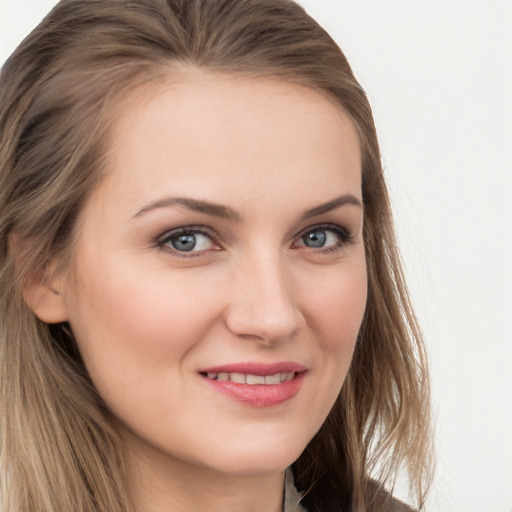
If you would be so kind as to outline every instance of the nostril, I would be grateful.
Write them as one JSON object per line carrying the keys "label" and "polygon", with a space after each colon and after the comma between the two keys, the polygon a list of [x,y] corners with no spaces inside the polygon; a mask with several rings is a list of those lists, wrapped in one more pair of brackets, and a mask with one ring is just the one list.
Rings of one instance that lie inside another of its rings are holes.
{"label": "nostril", "polygon": [[225,311],[225,321],[229,331],[242,339],[268,344],[291,339],[300,326],[302,315],[296,304],[290,289],[289,281],[275,262],[270,263],[260,257],[258,265],[254,264],[249,271],[242,275],[234,276],[233,293],[230,297],[229,307]]}

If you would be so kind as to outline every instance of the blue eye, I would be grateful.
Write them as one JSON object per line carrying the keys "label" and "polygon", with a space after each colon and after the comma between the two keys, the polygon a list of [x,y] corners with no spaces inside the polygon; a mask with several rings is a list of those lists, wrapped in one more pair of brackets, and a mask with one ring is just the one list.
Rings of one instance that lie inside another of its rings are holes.
{"label": "blue eye", "polygon": [[351,237],[343,228],[336,226],[320,226],[304,233],[298,241],[297,245],[314,249],[336,249],[351,241]]}
{"label": "blue eye", "polygon": [[196,236],[193,234],[184,234],[176,237],[171,238],[170,242],[175,249],[181,251],[187,252],[191,251],[196,247],[197,243]]}
{"label": "blue eye", "polygon": [[317,231],[312,231],[303,236],[302,239],[305,246],[317,248],[322,247],[326,244],[327,238],[327,234],[325,230],[315,230]]}
{"label": "blue eye", "polygon": [[166,247],[181,253],[186,253],[206,251],[215,247],[215,243],[210,236],[197,230],[186,229],[181,229],[174,232],[169,233],[157,244],[161,247]]}

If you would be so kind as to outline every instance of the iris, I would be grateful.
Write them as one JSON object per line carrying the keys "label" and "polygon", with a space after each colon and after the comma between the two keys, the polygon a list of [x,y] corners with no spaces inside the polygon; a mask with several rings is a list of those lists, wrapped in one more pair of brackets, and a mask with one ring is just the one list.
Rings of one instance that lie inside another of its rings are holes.
{"label": "iris", "polygon": [[314,248],[322,247],[325,245],[327,238],[326,232],[323,230],[318,230],[316,231],[312,231],[308,233],[302,237],[305,245],[309,247],[316,247]]}
{"label": "iris", "polygon": [[187,252],[191,251],[195,248],[196,244],[196,236],[193,234],[182,234],[172,238],[171,243],[174,248],[179,251]]}

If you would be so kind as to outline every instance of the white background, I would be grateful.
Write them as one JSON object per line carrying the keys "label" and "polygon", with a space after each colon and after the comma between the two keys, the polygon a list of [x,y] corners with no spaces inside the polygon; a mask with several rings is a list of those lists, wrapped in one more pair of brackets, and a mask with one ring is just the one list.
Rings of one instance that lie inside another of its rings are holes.
{"label": "white background", "polygon": [[[441,1],[401,0],[301,0],[302,5],[332,34],[348,57],[373,106],[411,292],[426,336],[431,360],[439,458],[438,472],[428,511],[433,512],[512,512],[512,329],[508,326],[512,309],[512,0],[451,0]],[[56,1],[50,0],[0,0],[0,64]]]}

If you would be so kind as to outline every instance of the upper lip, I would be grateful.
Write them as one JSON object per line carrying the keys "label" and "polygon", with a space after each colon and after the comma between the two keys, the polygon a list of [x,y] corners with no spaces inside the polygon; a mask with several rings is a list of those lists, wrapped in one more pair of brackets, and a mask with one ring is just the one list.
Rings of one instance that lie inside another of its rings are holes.
{"label": "upper lip", "polygon": [[283,362],[278,362],[269,364],[265,363],[254,362],[236,363],[209,367],[199,370],[199,373],[234,373],[255,375],[262,376],[271,376],[280,373],[296,373],[305,371],[307,369],[304,365],[294,362],[287,361]]}

